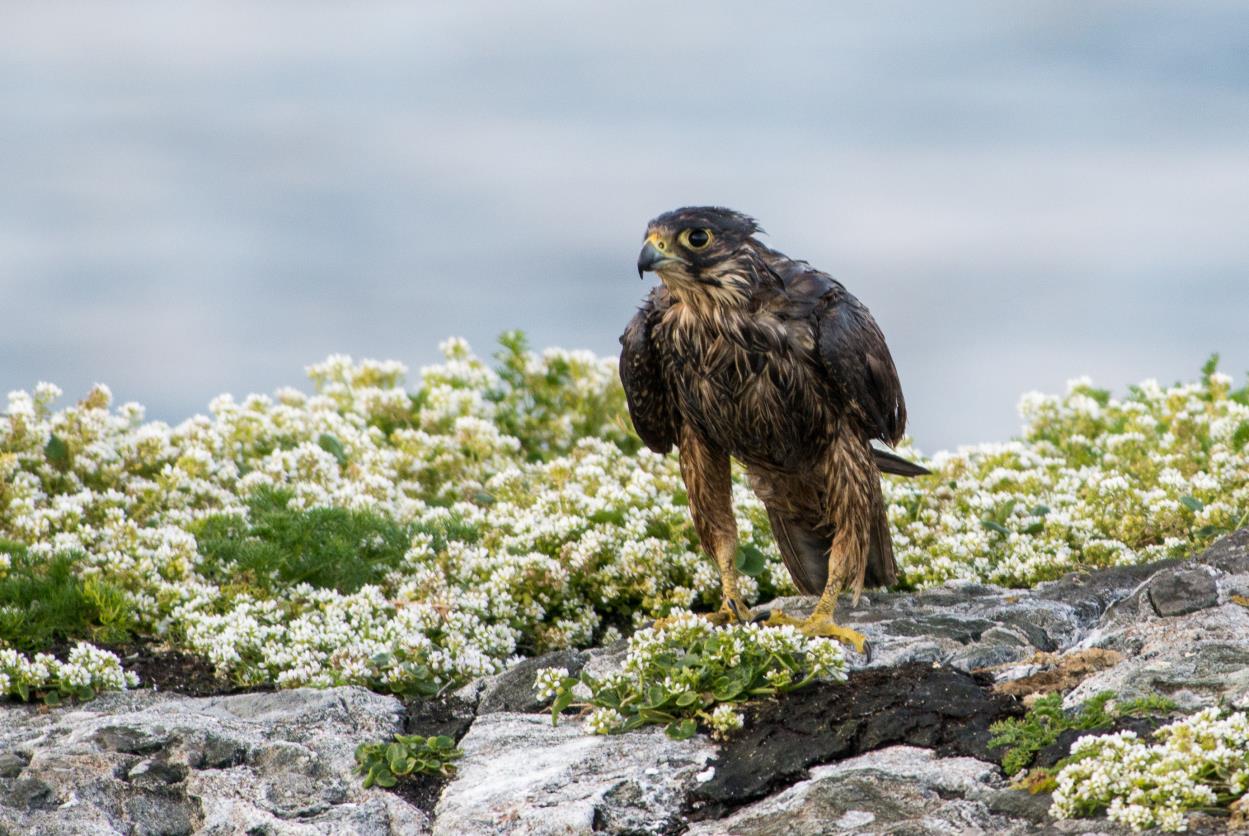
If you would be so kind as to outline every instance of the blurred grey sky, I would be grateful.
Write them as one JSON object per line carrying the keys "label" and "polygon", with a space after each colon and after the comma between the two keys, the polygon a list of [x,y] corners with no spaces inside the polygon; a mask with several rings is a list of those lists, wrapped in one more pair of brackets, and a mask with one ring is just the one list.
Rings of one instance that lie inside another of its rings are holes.
{"label": "blurred grey sky", "polygon": [[646,220],[677,205],[718,202],[758,216],[774,246],[834,274],[871,307],[891,343],[911,408],[913,436],[925,451],[1014,435],[1017,397],[1028,388],[1055,391],[1080,373],[1117,388],[1145,377],[1190,378],[1211,350],[1240,378],[1249,363],[1249,4],[1078,1],[1042,3],[505,3],[5,3],[0,18],[0,393],[51,379],[75,399],[96,379],[171,422],[203,410],[212,396],[304,384],[302,368],[332,352],[433,363],[441,338],[462,334],[484,355],[501,329],[523,327],[535,343],[609,351],[644,291],[633,266]]}

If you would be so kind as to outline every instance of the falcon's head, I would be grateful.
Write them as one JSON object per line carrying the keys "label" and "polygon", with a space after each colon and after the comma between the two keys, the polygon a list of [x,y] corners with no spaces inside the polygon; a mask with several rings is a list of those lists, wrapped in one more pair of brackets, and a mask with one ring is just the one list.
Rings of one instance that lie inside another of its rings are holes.
{"label": "falcon's head", "polygon": [[637,263],[640,278],[645,271],[655,271],[667,287],[681,298],[691,301],[704,297],[726,301],[744,298],[756,279],[749,261],[754,234],[761,231],[755,220],[739,212],[719,207],[686,207],[660,215],[648,224],[644,246]]}

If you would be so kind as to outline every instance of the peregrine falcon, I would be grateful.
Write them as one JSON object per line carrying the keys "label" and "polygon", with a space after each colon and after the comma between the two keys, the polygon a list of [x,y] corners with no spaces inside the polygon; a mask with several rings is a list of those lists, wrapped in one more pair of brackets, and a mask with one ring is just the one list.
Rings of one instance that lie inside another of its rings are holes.
{"label": "peregrine falcon", "polygon": [[895,583],[897,574],[880,481],[881,472],[910,476],[926,474],[927,470],[871,443],[894,445],[903,437],[907,415],[898,375],[882,333],[866,307],[831,276],[766,246],[756,236],[762,231],[751,217],[722,207],[685,207],[651,220],[637,264],[639,275],[654,270],[660,279],[621,336],[620,374],[635,430],[650,450],[665,454],[676,445],[693,521],[702,546],[716,562],[722,579],[723,602],[713,621],[747,621],[752,615],[741,596],[735,562],[738,540],[731,500],[730,457],[744,464],[750,485],[766,508],[784,564],[801,593],[821,596],[812,614],[804,621],[773,610],[768,623],[794,623],[807,635],[832,636],[863,650],[864,636],[833,621],[839,593]]}

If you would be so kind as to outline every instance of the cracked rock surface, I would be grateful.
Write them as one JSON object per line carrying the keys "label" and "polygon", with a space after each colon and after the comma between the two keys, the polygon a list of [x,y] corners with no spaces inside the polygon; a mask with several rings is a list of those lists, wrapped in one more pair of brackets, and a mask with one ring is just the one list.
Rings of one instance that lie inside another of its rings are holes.
{"label": "cracked rock surface", "polygon": [[[1188,560],[1093,571],[1021,591],[959,582],[917,593],[870,593],[838,617],[869,636],[869,654],[850,654],[851,678],[846,685],[824,684],[748,706],[744,730],[722,747],[702,735],[677,743],[654,727],[611,738],[587,735],[571,714],[555,726],[531,693],[536,669],[550,665],[602,674],[621,664],[625,647],[559,652],[470,684],[453,695],[408,706],[362,689],[302,690],[195,698],[145,691],[105,695],[89,703],[53,709],[0,703],[0,834],[477,834],[630,833],[756,834],[861,833],[1120,833],[1104,820],[1055,821],[1048,817],[1048,798],[1010,789],[987,742],[990,723],[1019,712],[1023,695],[1073,686],[1069,706],[1108,689],[1126,697],[1162,691],[1186,709],[1218,704],[1249,709],[1249,529]],[[394,792],[362,788],[353,771],[355,745],[399,732],[453,735],[464,752],[454,779],[417,782]],[[1189,832],[1223,833],[1225,819],[1192,817]],[[814,599],[790,598],[769,604],[802,615]],[[1064,755],[1065,739],[1043,754],[1049,763]]]}
{"label": "cracked rock surface", "polygon": [[392,834],[426,832],[424,815],[388,792],[362,789],[352,772],[354,747],[359,740],[388,736],[399,728],[403,709],[397,700],[354,687],[322,691],[303,689],[212,698],[186,698],[140,691],[105,695],[85,705],[45,711],[35,707],[7,705],[0,712],[0,745],[9,765],[0,774],[0,832],[18,834],[327,834],[331,833]]}

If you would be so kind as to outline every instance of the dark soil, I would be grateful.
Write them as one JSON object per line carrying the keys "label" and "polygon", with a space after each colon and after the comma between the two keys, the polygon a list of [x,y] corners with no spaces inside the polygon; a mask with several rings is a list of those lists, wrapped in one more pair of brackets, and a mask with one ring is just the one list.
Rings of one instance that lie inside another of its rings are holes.
{"label": "dark soil", "polygon": [[124,670],[136,673],[140,679],[139,688],[170,692],[195,697],[214,696],[253,691],[273,690],[273,687],[244,687],[218,676],[209,662],[203,658],[192,654],[147,643],[138,642],[124,645],[103,647],[120,657]]}
{"label": "dark soil", "polygon": [[[458,743],[467,732],[475,717],[475,705],[451,696],[416,701],[408,705],[404,721],[404,733],[424,736],[445,735],[452,737]],[[442,776],[418,775],[405,779],[401,779],[391,791],[428,814],[432,814],[443,788],[450,779]]]}
{"label": "dark soil", "polygon": [[989,726],[1001,719],[1023,715],[1023,708],[1016,699],[991,692],[991,678],[978,677],[948,668],[935,668],[929,663],[916,663],[895,667],[851,672],[848,683],[821,685],[790,693],[749,710],[745,728],[724,745],[714,763],[715,772],[711,780],[696,787],[689,801],[690,817],[696,819],[719,818],[748,803],[771,794],[806,778],[810,767],[836,761],[889,746],[903,744],[932,749],[940,756],[969,756],[1000,763],[1002,749],[988,749]]}
{"label": "dark soil", "polygon": [[251,692],[276,690],[271,686],[241,686],[216,674],[212,665],[202,657],[147,642],[134,642],[129,644],[102,647],[118,656],[125,670],[136,673],[140,679],[139,688],[173,693],[195,697],[215,696]]}

